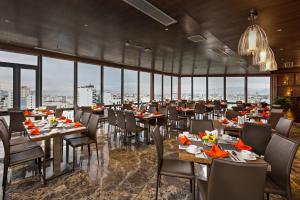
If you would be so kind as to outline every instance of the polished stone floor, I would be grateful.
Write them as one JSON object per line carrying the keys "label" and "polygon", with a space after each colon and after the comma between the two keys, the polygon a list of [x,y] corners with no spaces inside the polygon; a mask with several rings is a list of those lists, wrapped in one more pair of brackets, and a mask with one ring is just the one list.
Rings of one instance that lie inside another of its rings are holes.
{"label": "polished stone floor", "polygon": [[[30,163],[20,167],[16,167],[9,170],[8,180],[9,182],[6,194],[6,199],[91,199],[121,199],[119,200],[134,199],[143,200],[150,199],[154,199],[155,190],[156,152],[153,144],[148,145],[136,143],[133,139],[129,145],[124,145],[119,136],[112,133],[107,134],[107,127],[98,129],[98,143],[100,162],[98,166],[95,149],[93,146],[91,159],[88,159],[87,148],[82,151],[78,147],[78,165],[75,172],[66,174],[47,183],[47,185],[42,185],[40,181],[41,177],[37,175],[35,164]],[[162,185],[159,191],[159,199],[191,199],[189,191],[189,182],[181,179],[169,178],[162,177]],[[293,165],[291,180],[294,195],[294,199],[300,199],[300,149]],[[177,158],[177,145],[172,134],[165,141],[165,157]],[[300,142],[300,124],[295,124],[292,130],[292,137]],[[3,148],[1,144],[0,151],[0,178],[2,182],[3,156]],[[47,174],[51,175],[52,171],[52,167],[50,163],[47,169]],[[277,196],[271,196],[272,200],[285,199]],[[65,158],[61,166],[66,167]],[[72,162],[72,155],[70,155],[70,162]]]}

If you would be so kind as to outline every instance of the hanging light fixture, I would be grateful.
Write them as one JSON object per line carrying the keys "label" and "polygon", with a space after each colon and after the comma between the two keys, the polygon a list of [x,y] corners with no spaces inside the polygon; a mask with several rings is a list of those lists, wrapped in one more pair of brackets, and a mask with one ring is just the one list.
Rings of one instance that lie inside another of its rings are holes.
{"label": "hanging light fixture", "polygon": [[274,71],[278,69],[278,68],[273,51],[272,50],[269,46],[266,50],[260,52],[260,54],[259,67],[260,71]]}
{"label": "hanging light fixture", "polygon": [[[238,48],[238,54],[242,56],[247,55],[253,55],[260,51],[262,49],[266,49],[268,45],[268,42],[266,34],[264,30],[259,26],[255,24],[254,23],[255,19],[256,19],[258,14],[256,10],[255,9],[251,9],[249,15],[248,20],[251,21],[251,25],[245,30],[241,37],[239,41]],[[255,64],[257,63],[252,63]]]}

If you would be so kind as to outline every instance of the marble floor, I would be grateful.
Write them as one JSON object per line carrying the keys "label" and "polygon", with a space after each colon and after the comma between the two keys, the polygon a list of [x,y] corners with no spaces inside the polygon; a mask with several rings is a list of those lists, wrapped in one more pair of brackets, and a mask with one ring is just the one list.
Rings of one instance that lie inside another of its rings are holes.
{"label": "marble floor", "polygon": [[[79,147],[77,152],[78,158],[78,166],[74,173],[70,173],[50,181],[48,181],[46,185],[42,185],[35,165],[31,163],[19,167],[11,168],[9,171],[8,180],[9,182],[6,194],[6,199],[16,199],[20,200],[35,199],[117,199],[123,200],[130,199],[144,200],[149,199],[154,199],[156,176],[155,178],[156,164],[156,153],[154,144],[148,145],[137,143],[133,140],[131,144],[125,145],[120,141],[120,137],[112,133],[107,134],[107,129],[101,128],[98,131],[98,143],[100,162],[98,166],[95,147],[92,147],[92,152],[91,159],[88,159],[87,149],[80,150]],[[159,191],[159,199],[191,199],[189,191],[189,182],[181,179],[170,178],[162,177],[162,185]],[[291,180],[294,195],[294,199],[300,199],[300,149],[293,165]],[[177,158],[177,144],[175,140],[175,134],[171,134],[165,141],[165,157]],[[295,124],[292,129],[292,137],[300,142],[300,124]],[[0,151],[0,178],[2,182],[3,160],[3,148],[1,144]],[[50,163],[47,169],[47,174],[52,174],[52,167]],[[271,196],[272,200],[285,199],[278,196]],[[61,166],[66,167],[65,158]],[[72,162],[72,155],[70,155],[70,162]]]}

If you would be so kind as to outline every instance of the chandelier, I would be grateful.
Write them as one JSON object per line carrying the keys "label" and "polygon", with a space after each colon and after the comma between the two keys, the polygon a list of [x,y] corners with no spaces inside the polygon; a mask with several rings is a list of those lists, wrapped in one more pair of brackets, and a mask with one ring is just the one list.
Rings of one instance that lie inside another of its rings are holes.
{"label": "chandelier", "polygon": [[251,21],[251,25],[247,28],[241,36],[241,37],[238,44],[238,54],[242,56],[249,56],[249,55],[253,57],[253,64],[255,65],[259,65],[260,72],[261,71],[272,71],[277,70],[277,64],[274,55],[273,51],[271,49],[268,44],[268,40],[265,31],[258,25],[254,24],[255,19],[256,19],[258,14],[256,10],[252,9],[251,8],[248,18],[249,21]]}

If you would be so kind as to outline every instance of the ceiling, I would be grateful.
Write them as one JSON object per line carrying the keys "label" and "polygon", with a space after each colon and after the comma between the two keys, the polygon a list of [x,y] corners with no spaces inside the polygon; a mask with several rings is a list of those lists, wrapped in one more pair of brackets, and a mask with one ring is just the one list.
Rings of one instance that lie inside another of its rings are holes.
{"label": "ceiling", "polygon": [[[33,49],[37,47],[61,52],[95,60],[100,60],[164,72],[185,75],[203,75],[259,73],[258,68],[248,65],[250,58],[241,58],[236,53],[239,37],[249,24],[247,18],[250,8],[257,8],[259,15],[257,22],[266,32],[270,45],[274,52],[279,66],[288,61],[293,61],[295,66],[300,66],[300,31],[298,30],[300,22],[300,1],[290,0],[198,0],[147,0],[151,3],[175,19],[178,23],[166,27],[133,7],[120,0],[91,0],[87,1],[77,0],[54,0],[42,1],[28,0],[24,1],[12,0],[0,0],[0,42],[10,45],[15,45]],[[197,43],[192,42],[186,37],[198,34],[204,36],[207,40]],[[227,55],[220,54],[220,50],[226,50]],[[144,48],[150,48],[152,51],[145,51]],[[124,45],[129,41],[130,45]]]}

